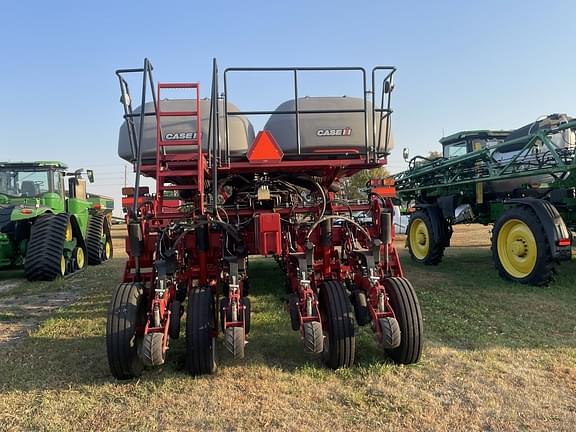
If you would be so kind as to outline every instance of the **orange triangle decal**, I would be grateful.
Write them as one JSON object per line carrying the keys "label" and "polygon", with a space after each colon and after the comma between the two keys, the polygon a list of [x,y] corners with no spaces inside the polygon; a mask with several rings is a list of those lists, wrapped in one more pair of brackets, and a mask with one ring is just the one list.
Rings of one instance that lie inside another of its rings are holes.
{"label": "orange triangle decal", "polygon": [[260,131],[256,137],[252,145],[247,154],[248,161],[255,163],[272,162],[277,162],[281,161],[283,157],[283,153],[279,146],[270,132],[271,131]]}

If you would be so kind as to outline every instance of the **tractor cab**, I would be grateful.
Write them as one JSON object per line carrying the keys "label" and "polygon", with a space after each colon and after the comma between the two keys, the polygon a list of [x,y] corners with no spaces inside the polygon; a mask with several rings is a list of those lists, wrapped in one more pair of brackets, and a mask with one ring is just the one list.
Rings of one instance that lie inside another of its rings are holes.
{"label": "tractor cab", "polygon": [[505,140],[510,135],[510,131],[473,130],[475,131],[464,131],[455,133],[439,140],[443,148],[443,157],[448,159],[464,155],[468,153],[486,148],[489,148]]}
{"label": "tractor cab", "polygon": [[0,163],[0,204],[29,204],[36,203],[38,199],[46,202],[45,204],[51,206],[57,202],[63,203],[64,193],[64,177],[67,166],[60,162],[46,161],[38,162],[20,162],[10,163],[4,162]]}

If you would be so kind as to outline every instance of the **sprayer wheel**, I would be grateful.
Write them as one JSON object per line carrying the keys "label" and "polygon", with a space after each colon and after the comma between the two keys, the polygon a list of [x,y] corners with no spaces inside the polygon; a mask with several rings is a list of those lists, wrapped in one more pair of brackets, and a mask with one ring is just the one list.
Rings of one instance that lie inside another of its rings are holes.
{"label": "sprayer wheel", "polygon": [[443,220],[435,220],[440,218],[436,212],[430,212],[422,210],[417,210],[411,215],[407,229],[407,240],[410,256],[415,260],[426,265],[436,265],[441,262],[446,244],[444,239],[440,237],[440,233],[447,229]]}

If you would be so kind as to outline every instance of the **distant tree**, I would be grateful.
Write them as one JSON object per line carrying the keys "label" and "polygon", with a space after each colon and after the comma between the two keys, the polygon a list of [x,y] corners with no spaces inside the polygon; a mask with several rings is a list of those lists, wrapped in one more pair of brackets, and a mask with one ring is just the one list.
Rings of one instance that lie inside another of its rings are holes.
{"label": "distant tree", "polygon": [[345,199],[350,200],[354,200],[366,198],[366,194],[365,190],[367,186],[365,185],[372,179],[380,179],[389,175],[388,171],[384,167],[380,167],[369,170],[363,170],[352,176],[343,180],[342,183],[342,194]]}

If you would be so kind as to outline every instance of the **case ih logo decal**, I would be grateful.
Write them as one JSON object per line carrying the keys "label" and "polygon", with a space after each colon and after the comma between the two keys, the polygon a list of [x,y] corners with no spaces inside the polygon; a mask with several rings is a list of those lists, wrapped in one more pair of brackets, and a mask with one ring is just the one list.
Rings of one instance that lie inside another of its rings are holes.
{"label": "case ih logo decal", "polygon": [[321,129],[317,130],[316,135],[320,137],[329,136],[351,136],[352,130],[349,126],[345,128],[335,129]]}
{"label": "case ih logo decal", "polygon": [[197,133],[195,132],[183,132],[179,133],[169,133],[165,134],[165,140],[191,140],[196,139]]}

